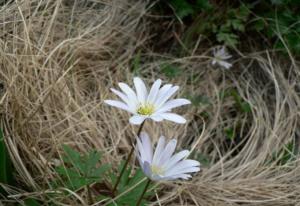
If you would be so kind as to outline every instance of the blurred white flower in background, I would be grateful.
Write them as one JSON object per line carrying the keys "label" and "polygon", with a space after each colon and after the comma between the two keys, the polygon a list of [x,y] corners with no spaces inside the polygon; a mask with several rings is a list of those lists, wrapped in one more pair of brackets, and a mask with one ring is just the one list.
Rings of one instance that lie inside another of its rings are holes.
{"label": "blurred white flower in background", "polygon": [[228,69],[233,66],[232,65],[232,64],[227,62],[226,60],[230,59],[232,56],[228,54],[227,50],[226,50],[225,46],[220,47],[214,48],[213,53],[214,57],[212,61],[212,65],[218,64],[223,67],[227,69]]}
{"label": "blurred white flower in background", "polygon": [[143,171],[148,178],[154,181],[167,180],[184,179],[188,179],[192,177],[189,173],[197,172],[200,171],[200,164],[197,160],[185,159],[190,153],[188,150],[184,150],[174,155],[173,154],[176,148],[177,141],[174,139],[170,140],[167,144],[165,137],[161,136],[157,144],[154,155],[151,141],[147,133],[142,133],[138,139],[137,137],[137,144],[136,148],[137,152],[137,157],[141,166]]}
{"label": "blurred white flower in background", "polygon": [[149,93],[143,81],[139,78],[135,76],[134,81],[135,91],[126,84],[124,83],[120,83],[118,84],[122,92],[112,88],[111,91],[119,97],[123,101],[109,100],[105,100],[104,102],[110,105],[127,111],[133,114],[133,115],[129,120],[131,124],[141,124],[148,118],[158,122],[163,120],[167,120],[182,124],[187,121],[181,116],[170,112],[173,108],[192,103],[189,100],[181,98],[181,99],[170,99],[173,95],[179,88],[178,86],[174,86],[171,84],[167,84],[161,87],[162,81],[159,79],[155,81],[151,88]]}

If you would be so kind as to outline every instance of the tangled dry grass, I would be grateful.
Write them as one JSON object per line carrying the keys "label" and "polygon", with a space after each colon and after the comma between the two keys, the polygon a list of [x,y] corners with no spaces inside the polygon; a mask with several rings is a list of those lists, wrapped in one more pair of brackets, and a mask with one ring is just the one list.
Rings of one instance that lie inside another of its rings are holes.
{"label": "tangled dry grass", "polygon": [[[134,136],[136,128],[128,124],[127,114],[103,105],[103,100],[111,95],[108,90],[119,81],[131,82],[134,74],[130,71],[137,51],[142,51],[143,60],[140,65],[139,74],[150,83],[156,78],[161,76],[159,66],[163,63],[176,63],[184,72],[180,77],[172,80],[174,84],[182,85],[182,94],[204,95],[209,98],[209,103],[186,108],[180,112],[185,113],[189,123],[182,127],[167,123],[162,126],[148,122],[145,129],[155,137],[164,134],[168,137],[176,137],[179,141],[179,147],[192,149],[208,159],[201,172],[190,181],[166,183],[157,194],[152,205],[199,205],[203,206],[240,205],[287,205],[300,205],[300,167],[297,153],[285,149],[291,142],[298,151],[300,134],[299,126],[300,90],[299,84],[300,74],[298,63],[291,57],[281,60],[271,53],[265,52],[244,54],[240,57],[236,56],[234,67],[231,71],[224,71],[210,67],[209,48],[202,52],[196,48],[191,55],[176,59],[172,54],[161,54],[151,51],[148,40],[156,34],[151,33],[151,25],[148,14],[149,4],[143,1],[117,0],[108,1],[46,0],[33,0],[29,1],[17,1],[0,7],[1,18],[0,23],[0,81],[5,86],[0,100],[2,125],[4,129],[5,141],[17,172],[17,178],[20,188],[6,187],[11,195],[2,198],[2,204],[6,205],[9,201],[22,203],[23,198],[30,196],[47,201],[47,195],[52,192],[48,187],[53,176],[53,164],[61,155],[61,144],[67,144],[84,153],[92,148],[105,152],[103,161],[117,164],[129,150],[128,137]],[[245,113],[239,111],[233,97],[222,98],[221,92],[233,88],[251,107],[251,112]],[[72,192],[69,198],[55,200],[58,205],[84,205],[86,201],[84,192],[76,194]],[[224,133],[224,128],[234,128],[239,137],[233,142],[227,140]],[[291,158],[286,162],[281,162],[287,150]]]}

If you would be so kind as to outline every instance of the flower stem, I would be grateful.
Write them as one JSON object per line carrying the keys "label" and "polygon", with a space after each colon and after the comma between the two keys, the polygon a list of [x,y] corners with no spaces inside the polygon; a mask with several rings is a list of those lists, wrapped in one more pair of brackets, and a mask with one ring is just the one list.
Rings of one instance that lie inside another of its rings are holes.
{"label": "flower stem", "polygon": [[93,200],[91,192],[90,185],[88,185],[86,186],[87,190],[88,202],[89,206],[91,204],[93,204]]}
{"label": "flower stem", "polygon": [[151,181],[151,179],[148,179],[145,187],[136,205],[136,206],[140,206],[142,200],[144,195],[145,194],[147,190],[150,185]]}
{"label": "flower stem", "polygon": [[[131,149],[129,155],[128,155],[124,165],[121,171],[120,175],[119,175],[117,180],[112,191],[113,196],[115,196],[115,193],[117,189],[118,185],[120,182],[122,176],[125,171],[130,160],[134,151],[134,146],[132,141],[130,141],[131,143],[130,142],[131,146]],[[137,131],[137,136],[139,137],[145,122],[145,120],[140,126],[138,132]]]}

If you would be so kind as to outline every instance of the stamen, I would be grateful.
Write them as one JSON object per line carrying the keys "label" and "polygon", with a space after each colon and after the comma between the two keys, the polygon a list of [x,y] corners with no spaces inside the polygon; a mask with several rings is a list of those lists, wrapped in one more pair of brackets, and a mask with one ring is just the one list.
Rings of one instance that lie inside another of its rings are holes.
{"label": "stamen", "polygon": [[148,104],[148,103],[144,105],[142,105],[137,109],[137,113],[141,115],[150,115],[154,113],[155,109],[153,105],[152,104]]}
{"label": "stamen", "polygon": [[158,175],[164,175],[165,171],[164,168],[156,166],[157,165],[152,165],[151,168],[152,173]]}

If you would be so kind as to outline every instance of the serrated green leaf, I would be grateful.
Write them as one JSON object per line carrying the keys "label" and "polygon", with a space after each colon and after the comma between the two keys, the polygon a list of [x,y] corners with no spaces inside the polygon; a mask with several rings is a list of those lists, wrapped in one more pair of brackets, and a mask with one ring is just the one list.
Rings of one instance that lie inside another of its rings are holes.
{"label": "serrated green leaf", "polygon": [[237,18],[243,21],[243,22],[247,21],[248,18],[250,14],[250,10],[249,6],[247,6],[244,4],[242,4],[235,12],[236,18]]}
{"label": "serrated green leaf", "polygon": [[213,9],[213,5],[211,4],[209,0],[196,0],[196,4],[197,10],[209,11]]}
{"label": "serrated green leaf", "polygon": [[99,168],[95,168],[90,175],[91,177],[95,177],[102,178],[102,174],[103,176],[104,174],[105,173],[112,167],[108,164],[103,164],[105,165],[101,165]]}
{"label": "serrated green leaf", "polygon": [[[110,165],[106,164],[98,166],[101,158],[101,153],[96,151],[92,151],[87,154],[82,156],[71,148],[67,146],[63,146],[64,152],[65,152],[63,160],[66,161],[64,166],[59,166],[55,168],[56,171],[63,181],[61,184],[73,190],[76,190],[80,188],[91,184],[95,182],[99,182],[103,176],[105,172],[109,169]],[[59,185],[58,181],[55,181],[53,185],[54,187]]]}
{"label": "serrated green leaf", "polygon": [[174,9],[177,16],[181,19],[183,19],[183,18],[193,14],[194,12],[193,6],[186,1],[180,0],[171,0],[170,3],[171,5]]}
{"label": "serrated green leaf", "polygon": [[244,28],[243,22],[242,22],[238,19],[234,19],[236,20],[232,20],[231,23],[232,26],[235,30],[243,32],[245,31],[245,26]]}
{"label": "serrated green leaf", "polygon": [[226,45],[230,47],[233,47],[237,45],[238,43],[238,36],[234,34],[230,33],[218,33],[217,35],[217,39],[219,42],[223,42]]}
{"label": "serrated green leaf", "polygon": [[76,151],[74,150],[70,147],[66,145],[63,145],[63,149],[65,153],[65,155],[63,157],[63,161],[66,163],[72,164],[73,166],[81,172],[84,172],[85,168],[82,164],[81,162],[81,158],[80,154]]}
{"label": "serrated green leaf", "polygon": [[84,164],[84,168],[83,171],[82,171],[85,176],[89,176],[92,171],[93,167],[94,169],[97,163],[98,163],[101,158],[101,154],[99,152],[95,151],[91,151],[90,153],[82,158],[80,159],[85,160],[86,160]]}

